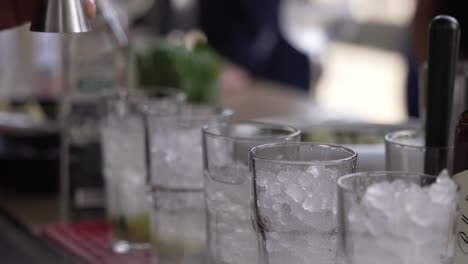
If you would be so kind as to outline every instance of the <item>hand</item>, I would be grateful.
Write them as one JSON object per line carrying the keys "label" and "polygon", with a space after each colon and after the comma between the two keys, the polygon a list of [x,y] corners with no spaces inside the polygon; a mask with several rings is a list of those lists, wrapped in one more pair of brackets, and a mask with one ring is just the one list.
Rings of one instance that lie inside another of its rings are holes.
{"label": "hand", "polygon": [[222,89],[222,93],[227,95],[232,94],[237,94],[242,92],[248,88],[251,80],[251,78],[246,70],[239,66],[233,63],[226,60],[224,63],[220,77],[220,86]]}
{"label": "hand", "polygon": [[[39,0],[0,0],[0,29],[10,28],[30,21],[34,15],[38,4]],[[85,11],[89,19],[93,19],[96,14],[96,8],[94,0],[83,0]]]}

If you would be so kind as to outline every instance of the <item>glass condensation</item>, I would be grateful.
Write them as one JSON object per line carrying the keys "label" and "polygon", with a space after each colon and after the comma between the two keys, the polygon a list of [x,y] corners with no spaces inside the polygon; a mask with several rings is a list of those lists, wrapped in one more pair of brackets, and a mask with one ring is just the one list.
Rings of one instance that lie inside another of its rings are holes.
{"label": "glass condensation", "polygon": [[151,240],[157,262],[163,264],[200,264],[205,263],[206,253],[206,219],[203,187],[202,128],[205,124],[222,124],[228,122],[232,114],[232,110],[200,106],[193,106],[187,105],[177,114],[165,116],[150,114],[146,115],[149,143],[150,171],[150,180],[152,191],[151,230]]}
{"label": "glass condensation", "polygon": [[120,93],[115,93],[105,96],[102,103],[105,109],[100,128],[103,160],[103,171],[106,194],[106,209],[113,236],[113,250],[122,253],[132,250],[149,249],[149,229],[148,178],[146,148],[145,126],[143,113],[149,111],[163,115],[177,113],[184,102],[184,95],[176,92],[162,96],[142,93],[121,91]]}
{"label": "glass condensation", "polygon": [[339,146],[308,143],[279,143],[259,146],[251,150],[251,158],[254,196],[253,205],[253,213],[259,247],[260,259],[258,263],[279,264],[285,263],[306,264],[312,260],[317,263],[328,264],[335,264],[339,225],[337,221],[336,184],[339,177],[355,171],[357,155],[353,150]]}
{"label": "glass condensation", "polygon": [[208,229],[209,263],[215,264],[220,263],[230,264],[257,263],[258,259],[256,235],[252,225],[251,216],[251,198],[252,180],[249,170],[248,152],[252,147],[271,142],[299,141],[301,132],[291,127],[259,123],[238,123],[221,126],[206,126],[203,135],[204,144],[205,186],[205,195],[208,217]]}

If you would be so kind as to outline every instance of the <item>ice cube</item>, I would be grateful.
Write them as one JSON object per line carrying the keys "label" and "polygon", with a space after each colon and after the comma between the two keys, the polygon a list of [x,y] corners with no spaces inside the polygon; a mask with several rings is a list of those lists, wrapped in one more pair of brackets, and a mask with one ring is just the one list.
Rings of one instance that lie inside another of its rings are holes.
{"label": "ice cube", "polygon": [[303,189],[297,185],[295,184],[291,184],[293,185],[289,185],[286,190],[286,194],[287,194],[292,198],[293,198],[295,202],[301,203],[303,202],[305,198],[305,194]]}
{"label": "ice cube", "polygon": [[286,226],[287,225],[290,223],[291,215],[291,207],[287,204],[281,204],[281,206],[278,212],[279,220],[282,224]]}
{"label": "ice cube", "polygon": [[267,187],[268,191],[268,196],[273,196],[281,193],[281,185],[278,183],[273,183],[271,186]]}
{"label": "ice cube", "polygon": [[438,177],[436,181],[436,184],[432,184],[429,189],[429,192],[431,197],[431,201],[438,204],[453,204],[456,195],[457,187],[456,183],[452,180],[448,174],[447,170],[443,170]]}
{"label": "ice cube", "polygon": [[281,209],[281,205],[279,204],[273,204],[272,209],[275,211],[279,211]]}
{"label": "ice cube", "polygon": [[314,185],[314,178],[308,173],[301,173],[298,179],[299,184],[304,187],[304,189],[306,188]]}
{"label": "ice cube", "polygon": [[450,216],[455,210],[456,186],[448,176],[443,176],[429,187],[422,187],[416,184],[399,180],[392,182],[377,183],[368,187],[360,203],[352,205],[347,216],[355,246],[353,255],[361,257],[365,260],[386,260],[381,263],[398,263],[407,264],[419,262],[424,263],[440,263],[440,257],[445,255],[442,249],[451,247],[446,238],[450,231]]}
{"label": "ice cube", "polygon": [[368,187],[366,191],[365,195],[363,199],[363,203],[370,208],[374,208],[383,212],[387,211],[392,212],[393,210],[393,195],[394,193],[392,184],[387,182],[382,182],[384,183],[375,184]]}
{"label": "ice cube", "polygon": [[330,168],[326,168],[327,175],[329,179],[333,180],[337,180],[340,175],[341,174],[339,170],[335,168],[329,167]]}
{"label": "ice cube", "polygon": [[310,212],[314,212],[319,211],[322,207],[322,201],[313,196],[310,196],[306,198],[302,205],[304,209]]}
{"label": "ice cube", "polygon": [[314,165],[316,166],[311,166],[305,171],[310,174],[316,179],[320,178],[321,177],[328,176],[326,168],[324,166]]}
{"label": "ice cube", "polygon": [[259,171],[256,178],[257,182],[260,186],[264,186],[268,188],[270,186],[276,182],[276,175],[270,172],[266,171]]}
{"label": "ice cube", "polygon": [[[233,184],[241,184],[243,183],[251,177],[247,168],[244,164],[238,163],[235,163],[224,166],[221,166],[214,169],[215,172],[213,174],[217,180],[224,183]],[[263,178],[262,180],[264,184],[267,184],[267,179]]]}
{"label": "ice cube", "polygon": [[352,224],[349,226],[354,228],[354,227],[358,228],[359,231],[362,230],[362,225],[358,224],[361,223],[363,223],[363,219],[364,221],[367,217],[367,213],[369,212],[366,212],[364,207],[360,205],[354,205],[354,206],[350,208],[347,217],[348,221]]}
{"label": "ice cube", "polygon": [[[263,196],[258,196],[258,203],[262,203],[262,212],[268,220],[268,224],[275,233],[265,242],[270,257],[270,264],[283,264],[287,262],[302,264],[308,263],[312,259],[325,264],[330,264],[334,263],[335,248],[332,244],[336,242],[329,233],[336,237],[336,232],[332,232],[337,226],[334,214],[336,185],[336,171],[328,171],[322,166],[312,166],[303,170],[294,167],[284,168],[276,174],[275,181],[269,184],[259,183],[259,185],[268,185]],[[331,201],[332,205],[328,205],[326,201]],[[328,173],[332,173],[331,177]]]}
{"label": "ice cube", "polygon": [[426,210],[420,210],[425,207],[430,199],[428,192],[421,188],[417,186],[412,186],[409,190],[406,196],[407,202],[403,204],[405,210],[411,220],[423,226],[429,226],[432,217],[431,213],[432,209],[430,207]]}
{"label": "ice cube", "polygon": [[283,183],[289,180],[293,177],[294,174],[289,171],[285,170],[284,170],[280,172],[279,173],[277,176],[279,182]]}

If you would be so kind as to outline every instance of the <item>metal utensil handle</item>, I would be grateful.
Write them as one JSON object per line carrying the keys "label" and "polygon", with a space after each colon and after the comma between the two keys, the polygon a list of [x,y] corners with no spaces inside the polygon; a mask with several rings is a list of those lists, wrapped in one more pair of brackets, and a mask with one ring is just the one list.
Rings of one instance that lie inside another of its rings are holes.
{"label": "metal utensil handle", "polygon": [[[430,26],[430,32],[428,62],[428,76],[426,100],[426,111],[425,142],[427,147],[445,148],[449,146],[448,142],[450,127],[452,101],[454,85],[460,38],[460,27],[456,19],[452,17],[442,15],[434,18]],[[447,166],[447,154],[438,155],[435,161],[429,150],[425,157],[425,173],[435,175]]]}

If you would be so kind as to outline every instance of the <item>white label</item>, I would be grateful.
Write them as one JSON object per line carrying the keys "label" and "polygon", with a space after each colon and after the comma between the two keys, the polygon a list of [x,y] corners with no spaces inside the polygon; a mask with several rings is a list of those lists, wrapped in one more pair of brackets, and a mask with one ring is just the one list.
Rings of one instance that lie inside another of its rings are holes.
{"label": "white label", "polygon": [[468,170],[458,174],[454,176],[454,179],[460,188],[459,205],[459,216],[456,228],[456,236],[457,241],[455,251],[455,259],[454,264],[468,264]]}

